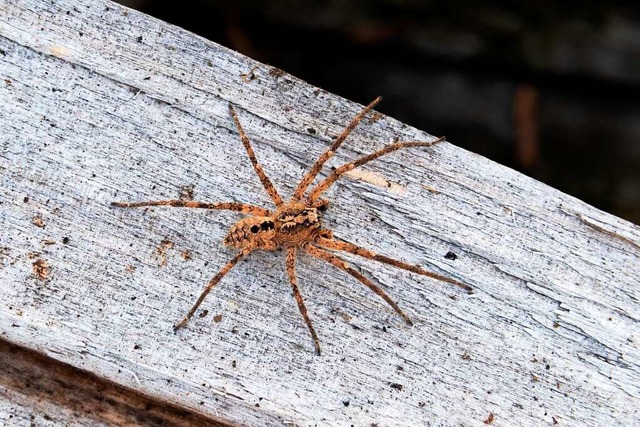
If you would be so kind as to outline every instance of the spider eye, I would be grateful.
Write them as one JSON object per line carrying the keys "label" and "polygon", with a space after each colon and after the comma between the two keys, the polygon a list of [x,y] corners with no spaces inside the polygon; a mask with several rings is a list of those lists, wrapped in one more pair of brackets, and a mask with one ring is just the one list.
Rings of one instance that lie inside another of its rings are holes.
{"label": "spider eye", "polygon": [[251,228],[251,232],[253,233],[257,233],[259,231],[260,227],[257,225],[253,225]]}
{"label": "spider eye", "polygon": [[317,208],[318,211],[323,212],[327,210],[327,205],[325,204],[321,205]]}

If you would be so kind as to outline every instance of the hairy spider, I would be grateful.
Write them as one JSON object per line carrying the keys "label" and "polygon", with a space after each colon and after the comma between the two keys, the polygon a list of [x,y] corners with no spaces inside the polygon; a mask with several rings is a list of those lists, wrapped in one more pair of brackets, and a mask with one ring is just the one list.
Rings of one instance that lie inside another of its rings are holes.
{"label": "hairy spider", "polygon": [[224,241],[225,245],[238,249],[239,253],[226,264],[209,282],[189,312],[173,329],[176,330],[184,326],[194,314],[206,296],[241,259],[256,250],[275,250],[281,247],[286,249],[286,268],[299,310],[305,321],[314,343],[316,353],[320,355],[320,343],[299,288],[295,270],[296,254],[300,250],[329,263],[351,275],[387,302],[404,320],[407,324],[412,325],[411,320],[382,289],[328,250],[348,252],[369,259],[384,263],[457,286],[471,293],[472,287],[455,280],[407,263],[387,257],[345,241],[334,238],[332,231],[321,228],[321,212],[327,208],[328,201],[320,197],[344,173],[395,150],[408,147],[428,147],[444,141],[444,136],[429,142],[396,142],[370,154],[336,168],[305,196],[307,190],[327,161],[364,117],[382,100],[378,97],[360,112],[341,133],[304,176],[288,202],[284,202],[257,160],[248,138],[241,125],[234,107],[230,103],[229,110],[253,166],[266,191],[276,205],[275,211],[248,204],[232,202],[216,202],[210,203],[181,200],[167,200],[129,203],[125,202],[112,202],[113,206],[127,208],[149,206],[161,206],[229,210],[250,215],[232,226]]}

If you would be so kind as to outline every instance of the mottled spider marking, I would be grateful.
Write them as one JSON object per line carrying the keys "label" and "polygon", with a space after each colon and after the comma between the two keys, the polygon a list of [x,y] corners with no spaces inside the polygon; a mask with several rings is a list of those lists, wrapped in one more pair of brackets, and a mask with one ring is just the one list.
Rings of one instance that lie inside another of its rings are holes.
{"label": "mottled spider marking", "polygon": [[305,206],[304,204],[295,202],[285,205],[274,214],[275,220],[276,238],[279,243],[293,243],[309,241],[314,231],[320,228],[321,224],[321,219],[317,209]]}
{"label": "mottled spider marking", "polygon": [[276,233],[275,226],[272,216],[266,217],[247,217],[235,223],[231,228],[224,240],[224,245],[239,249],[275,249],[277,245],[274,240]]}

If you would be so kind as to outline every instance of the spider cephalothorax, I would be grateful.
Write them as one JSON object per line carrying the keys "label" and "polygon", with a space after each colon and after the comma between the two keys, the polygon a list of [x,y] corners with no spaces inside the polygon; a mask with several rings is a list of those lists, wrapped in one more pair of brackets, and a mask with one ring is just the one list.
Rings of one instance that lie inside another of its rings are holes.
{"label": "spider cephalothorax", "polygon": [[319,211],[302,203],[295,202],[282,205],[274,214],[274,218],[276,234],[275,238],[278,243],[285,244],[289,243],[294,244],[312,240],[313,234],[321,227]]}
{"label": "spider cephalothorax", "polygon": [[383,290],[330,251],[344,251],[387,264],[458,286],[471,293],[471,287],[458,281],[376,253],[348,242],[334,238],[332,231],[321,228],[320,211],[326,209],[329,201],[320,197],[341,175],[383,155],[402,148],[422,146],[427,147],[444,141],[444,137],[428,142],[398,142],[388,145],[373,153],[336,168],[307,194],[307,190],[325,163],[367,113],[373,109],[382,98],[377,98],[357,115],[303,177],[289,202],[284,202],[258,162],[249,140],[242,127],[233,106],[229,105],[230,112],[254,168],[264,187],[276,206],[275,212],[257,206],[232,202],[216,202],[212,203],[178,200],[168,200],[130,203],[113,201],[112,205],[121,207],[162,206],[231,210],[250,215],[232,226],[224,241],[225,245],[241,250],[210,281],[196,302],[184,318],[173,328],[178,329],[188,322],[212,288],[226,275],[241,258],[256,250],[274,250],[280,247],[287,248],[286,268],[296,301],[314,342],[316,353],[320,354],[319,341],[300,291],[295,270],[295,262],[298,249],[327,262],[351,275],[382,298],[410,325],[412,321]]}

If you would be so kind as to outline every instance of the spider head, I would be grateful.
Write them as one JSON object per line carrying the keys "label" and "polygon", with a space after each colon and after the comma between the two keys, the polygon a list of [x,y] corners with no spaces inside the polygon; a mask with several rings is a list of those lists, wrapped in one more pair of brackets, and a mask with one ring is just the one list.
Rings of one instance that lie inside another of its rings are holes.
{"label": "spider head", "polygon": [[302,203],[296,203],[294,202],[283,206],[276,211],[274,218],[276,237],[278,241],[289,243],[299,243],[310,239],[315,230],[321,228],[319,210]]}
{"label": "spider head", "polygon": [[224,245],[240,249],[258,248],[269,249],[275,249],[274,237],[275,235],[275,225],[272,217],[248,217],[239,221],[232,226],[224,241]]}

